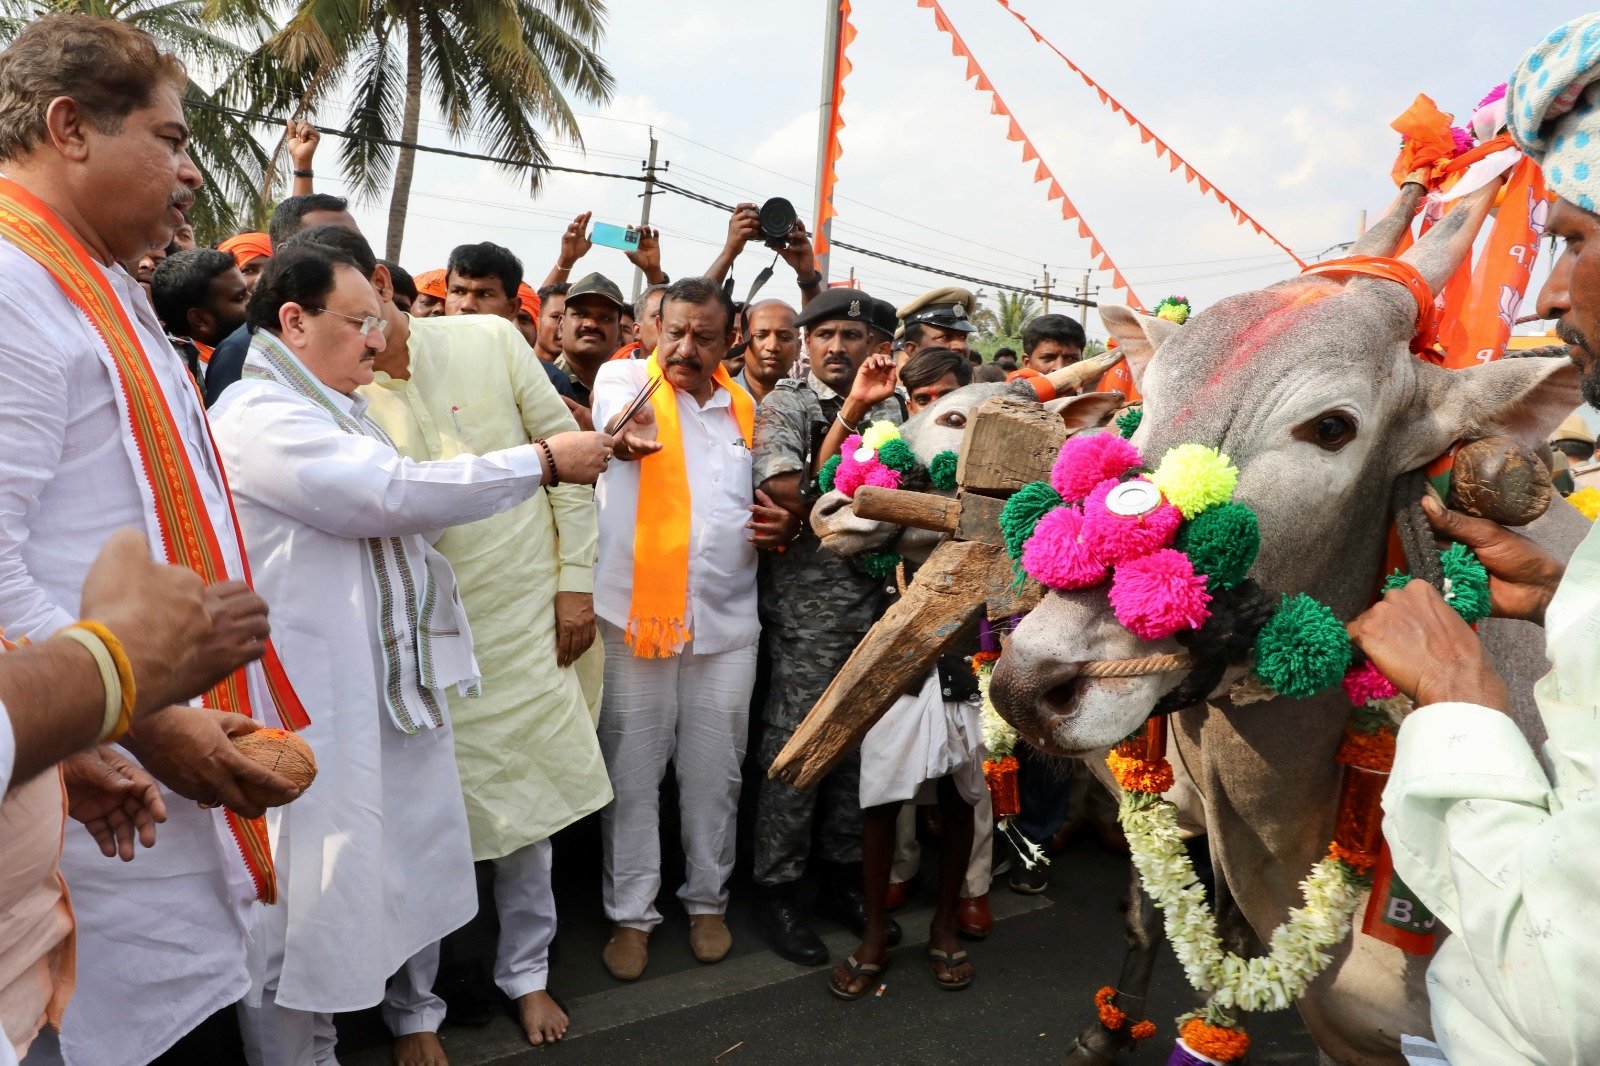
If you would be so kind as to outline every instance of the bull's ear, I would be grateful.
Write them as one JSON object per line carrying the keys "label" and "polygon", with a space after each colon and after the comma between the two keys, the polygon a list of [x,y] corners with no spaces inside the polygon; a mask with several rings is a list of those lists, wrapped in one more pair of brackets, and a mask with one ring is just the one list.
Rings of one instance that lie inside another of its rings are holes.
{"label": "bull's ear", "polygon": [[1181,327],[1170,320],[1139,314],[1126,306],[1103,304],[1098,308],[1101,319],[1110,334],[1117,339],[1120,350],[1124,355],[1135,385],[1142,388],[1142,380],[1146,369],[1157,348]]}
{"label": "bull's ear", "polygon": [[1571,361],[1563,357],[1504,358],[1486,365],[1451,371],[1425,364],[1417,366],[1419,407],[1401,430],[1407,470],[1431,461],[1459,440],[1502,434],[1515,437],[1536,450],[1543,446],[1548,435],[1583,402],[1578,373]]}
{"label": "bull's ear", "polygon": [[1062,397],[1043,403],[1044,409],[1060,416],[1070,433],[1106,425],[1126,400],[1121,392],[1111,391]]}

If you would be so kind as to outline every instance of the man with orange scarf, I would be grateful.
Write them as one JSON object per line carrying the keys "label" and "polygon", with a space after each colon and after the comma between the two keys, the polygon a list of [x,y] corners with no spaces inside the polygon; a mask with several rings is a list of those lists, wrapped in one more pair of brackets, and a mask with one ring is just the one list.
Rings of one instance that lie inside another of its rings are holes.
{"label": "man with orange scarf", "polygon": [[654,904],[661,882],[658,822],[660,789],[668,761],[676,763],[687,877],[678,893],[691,917],[690,945],[701,962],[718,962],[732,946],[724,915],[735,852],[735,823],[759,633],[756,606],[757,538],[746,536],[747,521],[760,527],[781,522],[781,515],[754,506],[750,447],[755,409],[750,396],[730,380],[720,361],[732,335],[733,309],[720,287],[704,278],[686,278],[668,287],[662,301],[661,337],[651,359],[605,362],[595,377],[593,415],[597,426],[609,425],[647,383],[662,379],[650,397],[661,450],[635,463],[618,464],[597,483],[600,539],[594,602],[605,647],[605,678],[598,734],[616,800],[603,811],[604,900],[614,930],[602,958],[614,977],[632,981],[646,968],[648,935],[662,919]]}

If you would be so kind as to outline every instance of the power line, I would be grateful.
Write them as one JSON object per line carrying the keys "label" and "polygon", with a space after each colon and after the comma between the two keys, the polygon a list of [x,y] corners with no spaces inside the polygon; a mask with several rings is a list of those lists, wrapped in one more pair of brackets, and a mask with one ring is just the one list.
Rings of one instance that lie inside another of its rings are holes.
{"label": "power line", "polygon": [[[348,132],[336,128],[313,125],[319,132],[343,138],[450,157],[491,163],[506,167],[574,174],[643,183],[648,179],[642,175],[611,172],[517,159]],[[958,273],[858,246],[834,241],[836,247],[924,272],[987,287],[1044,298],[1045,294],[1034,289]],[[271,125],[286,125],[286,119],[208,102],[190,101],[187,106],[218,112]],[[655,185],[662,190],[731,213],[735,206],[706,195],[656,178]],[[1084,306],[1096,306],[1092,300]]]}

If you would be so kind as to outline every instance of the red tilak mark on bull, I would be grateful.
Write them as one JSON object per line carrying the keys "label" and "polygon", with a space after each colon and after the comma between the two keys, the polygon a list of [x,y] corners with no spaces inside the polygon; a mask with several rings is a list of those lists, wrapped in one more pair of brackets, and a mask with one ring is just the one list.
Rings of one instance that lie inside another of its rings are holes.
{"label": "red tilak mark on bull", "polygon": [[1207,381],[1207,387],[1214,387],[1239,371],[1263,348],[1280,337],[1297,323],[1301,316],[1296,313],[1300,308],[1321,300],[1337,291],[1332,287],[1320,285],[1303,285],[1284,291],[1282,301],[1279,306],[1267,312],[1240,332],[1236,339],[1232,353],[1220,362]]}

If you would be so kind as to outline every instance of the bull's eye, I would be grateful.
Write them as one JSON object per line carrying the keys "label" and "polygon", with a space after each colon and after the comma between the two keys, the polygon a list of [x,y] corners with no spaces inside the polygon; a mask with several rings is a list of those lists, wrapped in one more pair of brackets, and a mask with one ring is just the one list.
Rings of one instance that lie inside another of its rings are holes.
{"label": "bull's eye", "polygon": [[957,429],[964,429],[967,419],[964,413],[958,410],[950,410],[939,416],[936,420],[936,425]]}
{"label": "bull's eye", "polygon": [[1326,413],[1307,423],[1297,435],[1329,451],[1337,451],[1352,441],[1357,434],[1357,426],[1354,418],[1345,413],[1337,411]]}

